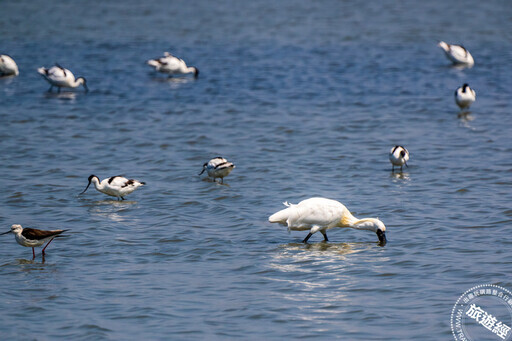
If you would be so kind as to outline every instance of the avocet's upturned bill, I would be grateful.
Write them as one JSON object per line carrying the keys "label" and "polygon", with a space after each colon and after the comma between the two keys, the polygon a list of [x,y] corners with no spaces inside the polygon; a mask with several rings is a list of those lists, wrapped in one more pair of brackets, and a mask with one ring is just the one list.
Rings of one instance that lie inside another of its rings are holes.
{"label": "avocet's upturned bill", "polygon": [[16,76],[19,74],[18,67],[14,60],[8,55],[4,54],[0,55],[0,77],[9,76]]}
{"label": "avocet's upturned bill", "polygon": [[221,183],[223,183],[223,178],[229,175],[235,166],[232,162],[228,162],[225,158],[221,157],[215,157],[208,162],[204,163],[202,171],[198,174],[201,175],[206,170],[209,177],[213,178],[214,182],[217,178],[221,178]]}
{"label": "avocet's upturned bill", "polygon": [[474,65],[474,60],[468,50],[461,45],[448,44],[442,41],[437,45],[444,50],[445,54],[450,61],[454,64],[464,65],[470,67]]}
{"label": "avocet's upturned bill", "polygon": [[85,92],[88,92],[88,89],[86,79],[83,77],[79,77],[75,79],[75,77],[72,72],[58,64],[48,69],[44,67],[38,68],[38,73],[42,75],[51,85],[48,91],[51,92],[54,86],[58,87],[58,92],[60,92],[62,87],[69,88],[76,88],[80,85],[83,85]]}
{"label": "avocet's upturned bill", "polygon": [[183,75],[193,73],[194,77],[197,78],[199,74],[199,70],[193,66],[188,67],[184,60],[174,56],[166,51],[163,57],[152,59],[147,61],[147,64],[155,68],[156,71],[170,75]]}
{"label": "avocet's upturned bill", "polygon": [[475,90],[471,89],[467,83],[465,83],[455,91],[455,101],[457,105],[458,105],[460,109],[465,109],[469,108],[476,99],[476,94]]}
{"label": "avocet's upturned bill", "polygon": [[389,154],[389,159],[392,164],[392,168],[393,172],[395,166],[400,166],[400,171],[402,171],[402,168],[404,164],[407,168],[408,167],[407,162],[409,159],[409,153],[407,149],[405,147],[396,145],[398,146],[396,146],[392,147]]}
{"label": "avocet's upturned bill", "polygon": [[125,200],[123,197],[129,194],[136,190],[139,186],[145,185],[145,183],[134,179],[128,179],[124,177],[120,176],[115,176],[105,179],[100,182],[99,178],[94,175],[90,175],[88,179],[88,184],[84,191],[79,194],[84,194],[92,182],[98,191],[110,196],[116,197],[119,199]]}
{"label": "avocet's upturned bill", "polygon": [[23,246],[27,247],[31,247],[33,252],[33,259],[35,259],[35,254],[34,247],[38,247],[41,246],[48,241],[48,242],[42,251],[43,258],[45,254],[45,250],[54,238],[68,230],[42,230],[30,228],[23,228],[20,224],[15,224],[11,226],[11,230],[0,234],[3,235],[9,233],[14,233],[17,243]]}
{"label": "avocet's upturned bill", "polygon": [[278,223],[287,226],[289,230],[297,231],[310,230],[303,242],[306,243],[313,234],[319,231],[323,234],[325,241],[328,241],[326,230],[333,228],[349,228],[372,231],[377,234],[380,243],[383,245],[387,242],[386,237],[386,227],[379,219],[371,218],[359,219],[355,218],[347,208],[339,202],[334,200],[323,198],[311,198],[302,201],[296,205],[285,202],[284,205],[288,207],[274,214],[269,217],[269,222],[274,223]]}

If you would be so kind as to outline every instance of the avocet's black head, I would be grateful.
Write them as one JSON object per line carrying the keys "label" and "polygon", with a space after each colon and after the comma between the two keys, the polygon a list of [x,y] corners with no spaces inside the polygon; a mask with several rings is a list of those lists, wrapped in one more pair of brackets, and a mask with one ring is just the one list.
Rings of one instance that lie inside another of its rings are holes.
{"label": "avocet's black head", "polygon": [[466,89],[470,86],[466,83],[464,83],[462,87],[462,91],[465,92],[466,92]]}
{"label": "avocet's black head", "polygon": [[194,68],[194,77],[197,78],[199,74],[199,70],[195,67]]}
{"label": "avocet's black head", "polygon": [[80,80],[82,80],[82,84],[84,88],[86,93],[89,91],[85,77],[81,77],[77,78],[77,81]]}
{"label": "avocet's black head", "polygon": [[205,163],[204,162],[203,167],[202,171],[197,175],[199,175],[203,174],[206,169],[206,168],[208,164],[209,163]]}
{"label": "avocet's black head", "polygon": [[86,192],[86,191],[90,185],[92,181],[93,178],[98,178],[98,182],[99,180],[99,178],[98,177],[94,175],[90,175],[88,179],[88,184],[85,189],[84,191],[79,194],[80,195]]}
{"label": "avocet's black head", "polygon": [[403,157],[405,157],[406,154],[404,150],[401,150],[400,152],[400,156]]}

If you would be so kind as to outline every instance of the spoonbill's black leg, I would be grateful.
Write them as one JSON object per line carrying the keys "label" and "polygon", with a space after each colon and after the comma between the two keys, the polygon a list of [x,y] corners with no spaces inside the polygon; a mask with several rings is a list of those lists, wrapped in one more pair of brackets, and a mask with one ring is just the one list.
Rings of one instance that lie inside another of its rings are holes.
{"label": "spoonbill's black leg", "polygon": [[303,239],[303,243],[307,243],[307,242],[312,235],[312,233],[308,233],[308,234],[304,240]]}

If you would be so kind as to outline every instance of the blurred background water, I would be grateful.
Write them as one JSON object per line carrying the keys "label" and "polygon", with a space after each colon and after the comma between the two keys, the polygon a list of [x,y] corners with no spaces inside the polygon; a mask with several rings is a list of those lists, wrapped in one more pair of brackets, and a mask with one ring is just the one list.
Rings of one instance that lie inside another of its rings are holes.
{"label": "blurred background water", "polygon": [[[337,1],[116,1],[20,1],[2,1],[0,15],[1,52],[13,56],[20,69],[19,77],[0,79],[0,121],[1,170],[0,224],[6,232],[13,223],[42,229],[67,228],[67,236],[53,242],[43,264],[39,252],[33,262],[30,249],[20,247],[11,235],[1,237],[0,339],[57,339],[284,339],[297,338],[365,340],[451,339],[450,312],[457,298],[474,284],[493,283],[512,289],[511,183],[512,7],[508,1],[425,2]],[[342,201],[357,217],[379,217],[387,226],[388,245],[380,247],[374,234],[351,230],[331,231],[329,244],[316,234],[309,245],[300,244],[306,233],[267,223],[268,216],[281,208],[283,200],[296,203],[316,195]],[[119,203],[92,189],[78,197],[91,173],[102,178],[122,174],[148,183]],[[35,70],[57,62],[88,81],[90,93],[81,90],[47,93],[48,85]],[[144,61],[162,55],[167,50],[200,69],[199,78],[169,78],[151,71]],[[204,162],[221,154],[238,166],[222,186],[197,176]],[[472,69],[454,69],[436,45],[439,40],[466,45],[476,60]],[[461,116],[453,100],[454,89],[466,82],[478,92],[470,113]],[[394,144],[406,145],[412,156],[404,173],[392,173],[387,153]]]}

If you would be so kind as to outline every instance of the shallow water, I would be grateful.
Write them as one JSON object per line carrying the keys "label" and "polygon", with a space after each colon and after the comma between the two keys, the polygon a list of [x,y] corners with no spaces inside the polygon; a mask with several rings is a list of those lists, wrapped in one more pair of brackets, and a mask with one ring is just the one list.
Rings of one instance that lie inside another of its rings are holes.
{"label": "shallow water", "polygon": [[[495,283],[511,290],[511,186],[512,8],[507,2],[491,1],[461,8],[447,2],[412,3],[259,1],[251,4],[225,0],[218,2],[108,2],[49,2],[37,9],[28,1],[7,1],[0,12],[1,52],[10,54],[20,66],[20,77],[0,79],[0,125],[2,189],[0,200],[0,223],[6,232],[12,223],[44,229],[65,228],[71,231],[48,247],[45,262],[31,260],[31,249],[18,246],[11,235],[1,237],[0,332],[1,339],[263,339],[451,339],[450,312],[457,298],[474,284]],[[266,222],[269,215],[282,208],[282,201],[296,202],[314,196],[323,196],[342,201],[357,217],[379,217],[387,226],[388,245],[380,247],[374,234],[351,230],[329,231],[329,244],[318,233],[307,246],[300,243],[306,234]],[[91,173],[103,178],[121,173],[148,183],[119,203],[92,189],[79,197]],[[48,85],[34,70],[56,62],[87,78],[90,90],[47,94]],[[171,79],[153,73],[144,62],[169,50],[200,69],[199,78]],[[475,59],[475,67],[461,70],[451,67],[436,44],[438,40],[464,43]],[[237,167],[221,186],[197,175],[205,161],[218,154],[229,158]],[[453,99],[453,91],[465,81],[478,91],[471,113],[460,116]],[[393,174],[388,159],[389,149],[403,143],[411,152],[410,167]]]}

